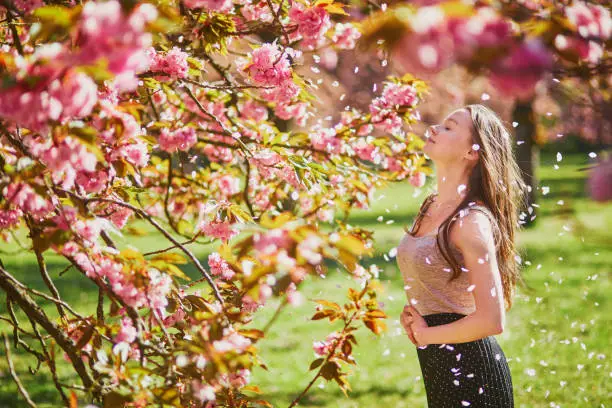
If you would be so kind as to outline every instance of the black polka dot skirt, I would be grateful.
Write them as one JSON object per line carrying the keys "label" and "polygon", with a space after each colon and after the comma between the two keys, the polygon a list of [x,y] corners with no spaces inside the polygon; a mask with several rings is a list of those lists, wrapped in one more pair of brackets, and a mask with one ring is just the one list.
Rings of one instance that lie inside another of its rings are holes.
{"label": "black polka dot skirt", "polygon": [[[417,347],[417,352],[420,365],[429,408],[484,407],[507,408],[514,407],[513,389],[510,369],[503,352],[493,335],[485,338],[470,342],[447,344],[432,344],[422,347]],[[443,325],[465,317],[463,314],[449,313],[438,313],[423,316],[429,326]]]}

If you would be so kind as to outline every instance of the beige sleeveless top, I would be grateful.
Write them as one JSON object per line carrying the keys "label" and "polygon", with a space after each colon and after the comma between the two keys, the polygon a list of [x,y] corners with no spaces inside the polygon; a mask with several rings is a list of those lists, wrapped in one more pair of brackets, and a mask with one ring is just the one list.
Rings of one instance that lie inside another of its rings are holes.
{"label": "beige sleeveless top", "polygon": [[[461,276],[449,282],[448,281],[452,275],[452,269],[440,252],[436,243],[437,230],[423,236],[415,237],[406,232],[397,246],[397,263],[403,278],[405,291],[409,304],[413,305],[421,315],[437,313],[458,313],[467,315],[475,311],[475,305],[472,293],[468,290],[470,285],[464,263],[463,256],[459,249],[451,241],[450,248],[462,269]],[[472,205],[468,210],[480,210],[489,215],[487,208],[480,205]],[[409,232],[413,233],[414,224]]]}

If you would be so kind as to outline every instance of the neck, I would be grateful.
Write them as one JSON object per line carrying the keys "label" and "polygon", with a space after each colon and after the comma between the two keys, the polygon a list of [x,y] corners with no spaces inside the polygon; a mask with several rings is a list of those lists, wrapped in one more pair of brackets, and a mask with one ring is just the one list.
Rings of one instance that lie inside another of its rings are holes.
{"label": "neck", "polygon": [[[469,173],[466,168],[459,172],[455,166],[452,168],[441,166],[436,168],[437,184],[437,189],[438,195],[436,201],[440,203],[447,202],[458,202],[462,200],[466,197],[469,177]],[[462,190],[458,190],[461,185],[466,186]]]}

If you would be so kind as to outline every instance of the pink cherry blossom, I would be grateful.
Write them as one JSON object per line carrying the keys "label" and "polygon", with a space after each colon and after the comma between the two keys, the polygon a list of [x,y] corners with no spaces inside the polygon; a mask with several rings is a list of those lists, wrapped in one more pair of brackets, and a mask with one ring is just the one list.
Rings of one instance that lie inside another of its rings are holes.
{"label": "pink cherry blossom", "polygon": [[78,172],[76,176],[75,183],[78,187],[82,188],[86,193],[98,193],[102,191],[106,187],[109,180],[108,174],[110,172],[106,170],[92,171],[83,170]]}
{"label": "pink cherry blossom", "polygon": [[47,167],[51,171],[51,175],[55,183],[59,184],[66,189],[73,187],[78,171],[86,171],[93,172],[96,166],[97,160],[96,156],[91,152],[77,139],[67,135],[61,142],[56,143],[50,139],[44,139],[40,137],[28,137],[24,139],[24,144],[28,146],[33,156],[38,157]]}
{"label": "pink cherry blossom", "polygon": [[279,104],[275,106],[274,111],[275,115],[281,119],[288,120],[294,118],[296,119],[296,124],[299,126],[305,126],[307,118],[307,112],[308,104],[302,102],[291,105]]}
{"label": "pink cherry blossom", "polygon": [[166,317],[163,321],[164,326],[169,327],[170,327],[174,326],[177,322],[181,322],[182,321],[186,318],[186,314],[184,310],[182,308],[178,308],[176,312],[175,313],[171,315]]}
{"label": "pink cherry blossom", "polygon": [[245,19],[249,21],[258,21],[266,23],[271,23],[274,18],[266,2],[267,1],[262,1],[254,0],[251,4],[251,2],[244,4],[240,10]]}
{"label": "pink cherry blossom", "polygon": [[318,150],[336,154],[341,154],[344,143],[342,139],[336,135],[336,131],[333,129],[320,126],[317,126],[313,128],[309,134],[311,141],[313,147]]}
{"label": "pink cherry blossom", "polygon": [[224,175],[215,180],[214,184],[218,189],[224,196],[229,197],[237,194],[241,192],[240,183],[240,179],[236,177],[229,175]]}
{"label": "pink cherry blossom", "polygon": [[276,44],[267,43],[251,52],[251,62],[243,65],[242,69],[246,71],[254,82],[259,85],[268,86],[280,86],[291,80],[292,73],[287,53],[279,48]]}
{"label": "pink cherry blossom", "polygon": [[401,162],[397,159],[393,157],[386,156],[384,160],[383,161],[383,168],[391,172],[404,172],[404,170]]}
{"label": "pink cherry blossom", "polygon": [[394,60],[405,72],[409,72],[427,79],[431,78],[447,67],[453,62],[454,51],[454,44],[452,36],[447,30],[445,26],[441,27],[435,27],[422,33],[413,33],[404,35],[398,42],[393,50]]}
{"label": "pink cherry blossom", "polygon": [[384,131],[391,133],[395,133],[400,131],[402,127],[403,122],[395,110],[400,107],[411,107],[418,102],[415,89],[409,85],[402,85],[391,83],[387,83],[380,97],[375,98],[370,105],[369,109],[372,116],[372,122],[374,126]]}
{"label": "pink cherry blossom", "polygon": [[185,6],[189,8],[201,8],[206,10],[219,12],[222,13],[226,13],[230,12],[233,8],[233,0],[184,0]]}
{"label": "pink cherry blossom", "polygon": [[563,52],[570,52],[576,54],[580,59],[593,64],[597,64],[603,56],[604,51],[602,46],[593,41],[587,41],[583,39],[575,37],[570,37],[559,34],[555,38],[554,44],[557,49]]}
{"label": "pink cherry blossom", "polygon": [[149,280],[147,287],[148,306],[154,309],[162,309],[166,307],[168,303],[167,295],[168,295],[172,287],[172,280],[170,276],[155,269],[148,270]]}
{"label": "pink cherry blossom", "polygon": [[273,290],[271,286],[266,284],[261,284],[259,287],[259,294],[258,292],[259,298],[259,303],[263,305],[265,305],[265,304],[269,298],[273,295]]}
{"label": "pink cherry blossom", "polygon": [[339,59],[338,52],[334,49],[330,47],[325,47],[318,51],[320,58],[319,64],[326,69],[332,71],[336,69]]}
{"label": "pink cherry blossom", "polygon": [[287,81],[281,86],[279,86],[272,89],[266,89],[262,90],[261,94],[263,99],[269,102],[275,102],[278,104],[287,104],[291,102],[296,98],[297,98],[300,92],[300,87],[291,81]]}
{"label": "pink cherry blossom", "polygon": [[[32,68],[26,68],[24,80],[18,79],[17,84],[0,90],[0,115],[32,130],[43,131],[46,127],[48,121],[57,121],[64,123],[72,119],[88,116],[92,111],[97,101],[97,88],[95,83],[85,74],[69,69],[62,78],[57,78],[57,72],[52,68],[47,69],[32,65]],[[28,85],[32,80],[27,80],[27,77],[39,79],[35,86]]]}
{"label": "pink cherry blossom", "polygon": [[250,295],[245,295],[242,299],[242,301],[241,310],[247,313],[252,313],[258,310],[261,306],[260,304],[255,301],[254,300]]}
{"label": "pink cherry blossom", "polygon": [[509,21],[501,16],[491,7],[479,7],[474,15],[467,18],[451,18],[446,21],[447,27],[453,38],[454,44],[454,52],[457,58],[468,61],[479,48],[490,48],[507,46],[512,37],[511,25]]}
{"label": "pink cherry blossom", "polygon": [[145,32],[145,24],[157,18],[158,13],[156,8],[152,4],[142,3],[136,6],[129,16],[124,15],[119,0],[110,0],[103,2],[88,2],[83,5],[82,17],[79,23],[77,39],[80,51],[75,57],[77,63],[90,64],[102,58],[108,62],[108,69],[116,75],[115,86],[121,91],[130,91],[136,89],[138,82],[136,74],[145,71],[148,67],[148,60],[146,56],[146,49],[151,45],[152,39],[151,33]]}
{"label": "pink cherry blossom", "polygon": [[208,258],[208,264],[210,268],[211,273],[215,276],[219,276],[225,280],[231,280],[235,276],[235,272],[231,268],[229,264],[222,258],[219,253],[215,252],[210,254]]}
{"label": "pink cherry blossom", "polygon": [[29,13],[35,9],[36,9],[44,5],[43,1],[41,0],[13,0],[12,3],[14,7],[26,13]]}
{"label": "pink cherry blossom", "polygon": [[[168,79],[186,78],[189,69],[187,60],[188,54],[182,51],[182,50],[175,46],[164,55],[159,54],[152,47],[147,50],[151,58],[150,71],[158,73],[159,72],[166,74]],[[158,79],[164,77],[158,75]]]}
{"label": "pink cherry blossom", "polygon": [[208,144],[202,149],[202,153],[210,160],[214,162],[230,163],[235,160],[234,151],[230,148]]}
{"label": "pink cherry blossom", "polygon": [[297,33],[303,37],[302,46],[308,49],[313,49],[321,43],[325,34],[332,26],[331,20],[329,14],[323,6],[304,7],[300,2],[293,2],[289,14],[290,20],[298,25]]}
{"label": "pink cherry blossom", "polygon": [[159,138],[159,144],[161,149],[170,152],[174,152],[178,150],[187,151],[197,142],[197,137],[194,127],[186,126],[173,131],[162,127]]}
{"label": "pink cherry blossom", "polygon": [[368,143],[364,138],[360,138],[352,147],[359,158],[363,160],[374,162],[380,161],[379,147],[373,145]]}
{"label": "pink cherry blossom", "polygon": [[313,349],[315,353],[318,357],[323,357],[330,353],[336,341],[341,338],[340,334],[336,332],[332,332],[332,333],[328,335],[324,341],[313,342]]}
{"label": "pink cherry blossom", "polygon": [[514,46],[506,57],[502,58],[492,69],[490,80],[500,91],[508,96],[514,96],[520,99],[526,99],[531,97],[534,91],[535,85],[552,66],[552,56],[538,38],[527,40]]}
{"label": "pink cherry blossom", "polygon": [[19,209],[14,209],[6,210],[0,209],[0,229],[8,229],[14,227],[18,225],[22,216],[23,216],[23,212]]}
{"label": "pink cherry blossom", "polygon": [[131,343],[135,341],[138,333],[135,327],[134,327],[131,319],[127,317],[123,317],[121,321],[121,326],[119,331],[115,337],[113,342],[124,342]]}
{"label": "pink cherry blossom", "polygon": [[361,34],[353,24],[347,23],[336,23],[334,29],[334,33],[332,37],[332,41],[338,48],[343,49],[354,49],[357,41],[361,36]]}
{"label": "pink cherry blossom", "polygon": [[262,122],[268,119],[268,110],[266,106],[250,99],[243,102],[239,105],[239,108],[241,116],[247,119],[250,119],[256,122]]}
{"label": "pink cherry blossom", "polygon": [[277,153],[269,149],[265,149],[258,152],[253,155],[252,160],[257,166],[265,166],[267,167],[274,166],[282,161],[282,157]]}
{"label": "pink cherry blossom", "polygon": [[141,140],[136,140],[134,143],[124,144],[120,146],[117,150],[115,150],[111,156],[115,158],[120,157],[124,158],[133,165],[137,167],[142,167],[148,164],[149,159],[149,155],[147,145]]}
{"label": "pink cherry blossom", "polygon": [[97,215],[104,218],[109,218],[111,221],[117,228],[122,229],[127,223],[130,217],[133,213],[133,211],[123,206],[113,203],[101,203],[99,210],[96,206],[95,210]]}
{"label": "pink cherry blossom", "polygon": [[581,1],[574,1],[571,6],[565,7],[565,13],[571,24],[575,26],[578,33],[582,38],[595,37],[605,40],[609,38],[612,32],[612,20],[610,17],[610,10],[601,5],[591,4]]}
{"label": "pink cherry blossom", "polygon": [[286,230],[280,229],[273,229],[263,233],[255,233],[253,237],[255,251],[263,255],[274,253],[281,249],[287,249],[293,241]]}
{"label": "pink cherry blossom", "polygon": [[249,369],[240,369],[235,373],[227,373],[220,374],[219,379],[221,384],[226,387],[233,387],[240,388],[244,387],[249,384],[250,380],[251,372]]}
{"label": "pink cherry blossom", "polygon": [[21,182],[12,183],[4,187],[2,191],[2,195],[11,207],[15,207],[23,212],[32,216],[35,220],[39,220],[49,214],[53,209],[53,204],[43,197],[37,194],[33,188],[29,184]]}
{"label": "pink cherry blossom", "polygon": [[63,108],[60,117],[60,121],[64,122],[69,119],[87,117],[92,111],[97,102],[97,86],[91,78],[83,73],[71,70],[63,77],[61,82],[56,80],[50,84],[49,92],[55,95],[62,105]]}
{"label": "pink cherry blossom", "polygon": [[202,231],[203,234],[210,237],[219,239],[223,241],[228,241],[239,232],[233,228],[233,224],[227,222],[221,221],[214,221],[212,222],[204,221],[199,225],[198,229]]}

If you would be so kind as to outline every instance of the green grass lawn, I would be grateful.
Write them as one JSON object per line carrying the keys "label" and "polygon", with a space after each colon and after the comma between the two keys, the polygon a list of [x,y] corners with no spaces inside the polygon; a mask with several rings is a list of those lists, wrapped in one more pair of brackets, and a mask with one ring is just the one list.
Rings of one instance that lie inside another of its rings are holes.
{"label": "green grass lawn", "polygon": [[[540,207],[535,227],[521,232],[518,240],[524,268],[522,273],[528,287],[519,289],[512,309],[508,312],[506,330],[496,338],[510,361],[517,407],[605,407],[612,400],[611,369],[608,351],[612,311],[609,299],[612,258],[612,205],[592,202],[586,196],[584,180],[587,174],[577,170],[588,163],[587,155],[566,155],[559,164],[553,156],[543,154],[539,171],[540,185],[550,187],[550,193],[540,196]],[[358,345],[354,352],[358,367],[349,367],[352,390],[347,399],[335,384],[319,379],[299,405],[307,407],[424,407],[426,403],[416,352],[399,323],[399,314],[406,301],[395,259],[382,256],[396,246],[403,234],[402,225],[410,224],[424,196],[404,182],[374,194],[377,199],[370,210],[357,212],[350,219],[352,224],[375,230],[377,256],[367,263],[376,262],[382,271],[380,276],[384,291],[380,299],[388,316],[388,332],[377,337],[364,327],[357,332]],[[307,369],[314,356],[312,345],[340,326],[339,321],[331,325],[327,321],[309,322],[315,306],[311,299],[323,298],[344,302],[348,287],[358,288],[358,284],[342,272],[331,270],[326,279],[310,279],[300,288],[307,300],[302,306],[285,308],[266,338],[259,343],[261,355],[270,370],[254,369],[252,383],[259,385],[267,399],[276,407],[286,407],[306,386],[314,374]],[[72,270],[58,278],[66,263],[60,258],[48,256],[49,268],[63,297],[85,313],[95,311],[96,297],[93,286]],[[60,406],[59,401],[48,373],[44,370],[35,375],[28,374],[28,366],[34,361],[13,348],[18,373],[33,399],[42,407]],[[43,290],[34,257],[24,252],[10,255],[0,253],[5,266],[22,281]],[[0,407],[20,407],[25,405],[9,375],[5,359],[0,360]],[[122,245],[130,244],[147,251],[168,246],[156,234],[143,237],[125,236],[116,240]],[[259,312],[250,327],[263,327],[273,314],[278,301],[273,299],[268,308]],[[68,383],[78,380],[63,367],[60,376]],[[193,246],[202,261],[211,248]],[[4,294],[0,293],[0,313],[6,315]],[[10,252],[19,249],[14,246],[1,245],[0,250]],[[195,277],[194,268],[186,267],[186,272]],[[45,309],[53,314],[53,307],[46,305]],[[0,322],[0,330],[8,327]]]}

